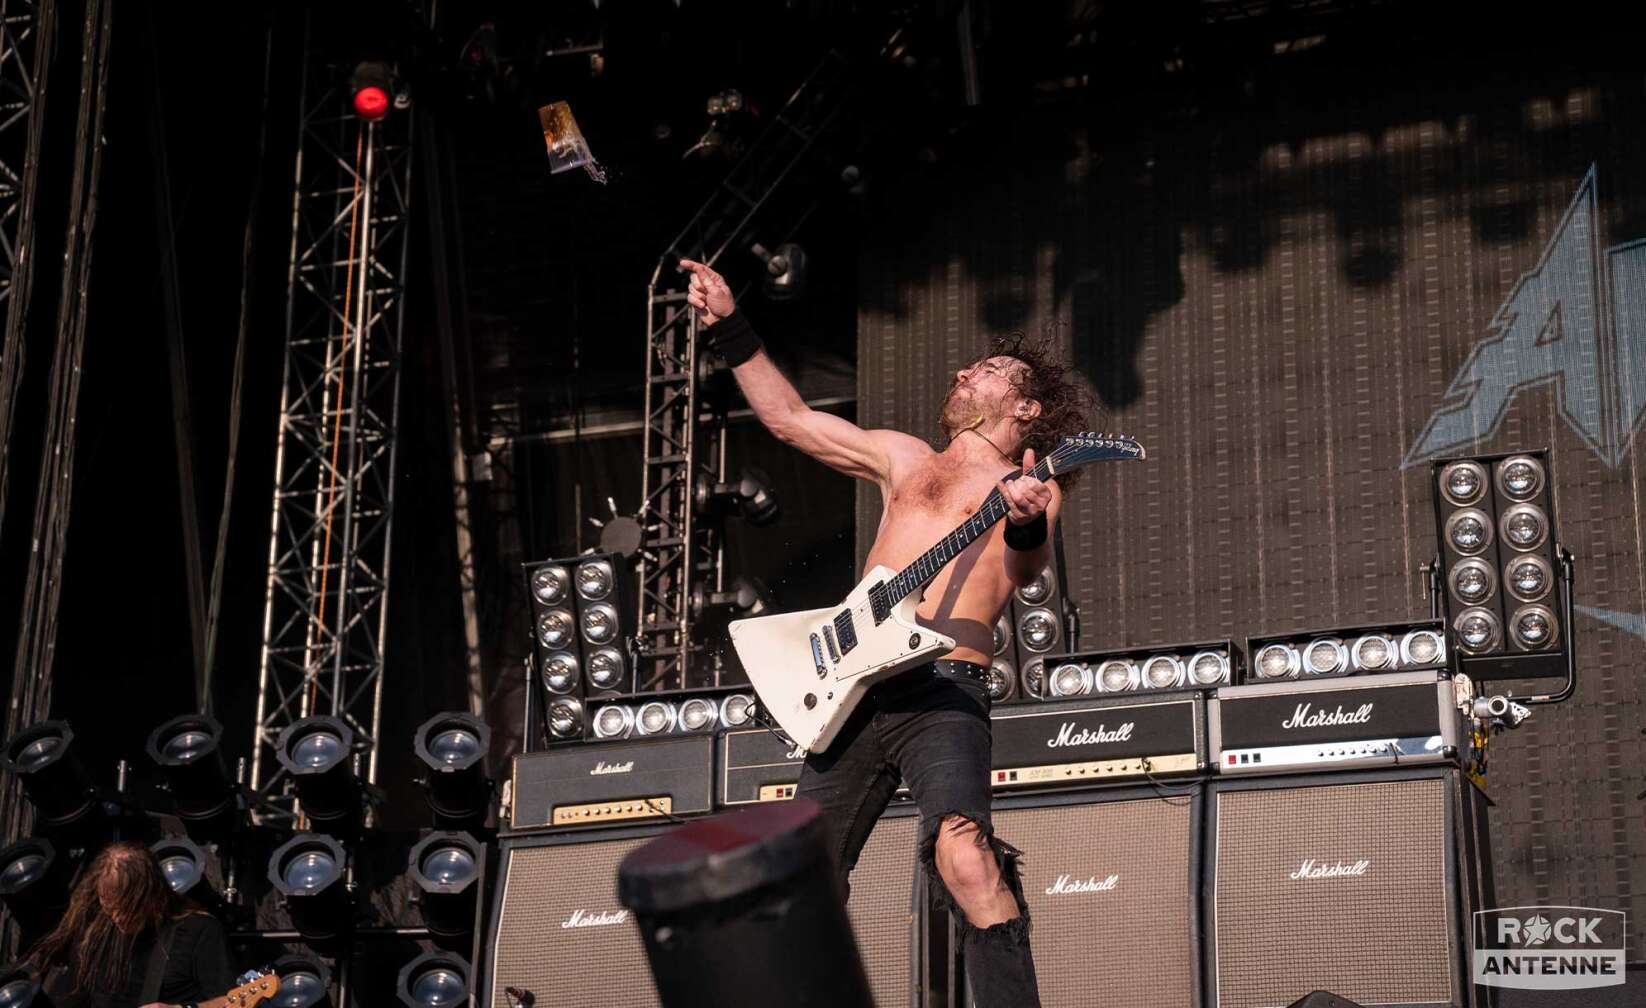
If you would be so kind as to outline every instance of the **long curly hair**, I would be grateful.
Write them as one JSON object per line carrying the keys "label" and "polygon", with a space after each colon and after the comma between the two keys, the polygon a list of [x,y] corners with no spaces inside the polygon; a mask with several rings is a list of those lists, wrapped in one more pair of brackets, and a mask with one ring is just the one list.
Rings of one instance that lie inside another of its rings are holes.
{"label": "long curly hair", "polygon": [[[72,890],[66,913],[54,929],[36,943],[26,960],[41,975],[60,964],[65,965],[73,993],[117,994],[129,984],[133,950],[144,932],[201,908],[172,891],[154,854],[139,844],[119,841],[103,848],[91,861]],[[128,923],[123,929],[116,920]]]}
{"label": "long curly hair", "polygon": [[[1033,449],[1037,459],[1043,459],[1065,436],[1094,429],[1093,424],[1102,422],[1104,411],[1084,379],[1067,360],[1054,333],[1031,338],[1020,331],[993,338],[987,356],[1008,356],[1026,364],[1026,371],[1014,371],[1011,381],[1021,396],[1040,404],[1040,414],[1029,423],[1015,453],[1020,462],[1025,449]],[[1066,493],[1079,482],[1081,470],[1077,469],[1057,475],[1057,483]]]}

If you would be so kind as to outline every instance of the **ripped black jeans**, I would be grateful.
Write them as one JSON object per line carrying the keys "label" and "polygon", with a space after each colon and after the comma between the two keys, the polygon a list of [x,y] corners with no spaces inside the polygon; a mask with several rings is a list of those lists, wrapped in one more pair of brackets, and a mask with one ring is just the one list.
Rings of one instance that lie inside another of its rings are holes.
{"label": "ripped black jeans", "polygon": [[[901,783],[907,784],[921,814],[919,858],[932,888],[958,921],[968,977],[977,1008],[1039,1006],[1038,991],[1029,942],[1028,912],[1017,871],[1018,851],[993,836],[990,814],[991,735],[988,697],[977,665],[943,660],[922,666],[872,688],[828,750],[807,756],[796,791],[821,805],[844,894],[848,891],[848,878],[874,826]],[[1020,911],[1016,918],[985,928],[974,927],[955,904],[936,869],[935,849],[943,818],[957,815],[978,824],[980,840],[990,847]]]}

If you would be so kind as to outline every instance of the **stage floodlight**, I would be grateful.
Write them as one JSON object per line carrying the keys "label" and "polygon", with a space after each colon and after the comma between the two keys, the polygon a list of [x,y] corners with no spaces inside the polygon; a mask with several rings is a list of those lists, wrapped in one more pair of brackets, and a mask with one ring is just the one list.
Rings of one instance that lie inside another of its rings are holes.
{"label": "stage floodlight", "polygon": [[284,900],[294,928],[308,941],[324,941],[337,937],[352,924],[352,909],[346,885],[347,858],[342,844],[333,837],[316,833],[303,833],[295,836],[274,851],[268,863],[268,877],[275,889]]}
{"label": "stage floodlight", "polygon": [[1020,674],[1024,697],[1040,700],[1045,698],[1047,689],[1045,659],[1037,656],[1025,662]]}
{"label": "stage floodlight", "polygon": [[218,902],[218,896],[208,876],[209,860],[206,851],[187,837],[167,837],[151,845],[150,850],[158,861],[169,886],[174,892],[208,905]]}
{"label": "stage floodlight", "polygon": [[571,589],[571,578],[565,566],[550,564],[535,569],[530,578],[530,586],[533,597],[542,605],[552,607],[565,602]]}
{"label": "stage floodlight", "polygon": [[675,728],[677,721],[677,709],[673,703],[662,701],[650,701],[640,707],[636,716],[636,727],[639,734],[645,736],[667,734]]}
{"label": "stage floodlight", "polygon": [[35,809],[41,826],[48,830],[59,830],[81,823],[97,809],[98,801],[94,787],[74,748],[74,732],[67,722],[48,720],[26,727],[7,741],[0,767],[18,777],[28,799]]}
{"label": "stage floodlight", "polygon": [[729,619],[740,619],[764,615],[771,607],[770,597],[765,587],[758,579],[739,575],[727,590],[715,591],[699,588],[693,591],[693,610],[695,615],[706,616],[719,615]]}
{"label": "stage floodlight", "polygon": [[1486,471],[1481,464],[1471,461],[1461,461],[1447,466],[1441,471],[1440,484],[1443,493],[1452,506],[1461,507],[1472,505],[1481,499],[1487,485]]}
{"label": "stage floodlight", "polygon": [[342,719],[329,716],[312,716],[294,722],[281,732],[276,744],[277,758],[293,780],[304,814],[322,832],[346,832],[358,826],[361,817],[362,791],[353,766],[354,733]]}
{"label": "stage floodlight", "polygon": [[0,900],[27,931],[44,931],[46,925],[53,923],[67,905],[72,867],[48,838],[30,837],[0,848]]}
{"label": "stage floodlight", "polygon": [[558,607],[541,613],[537,619],[537,632],[538,640],[544,648],[551,650],[561,650],[575,645],[576,617],[570,607]]}
{"label": "stage floodlight", "polygon": [[1204,687],[1230,684],[1231,677],[1231,663],[1227,653],[1213,650],[1206,650],[1194,654],[1187,664],[1189,678],[1192,685]]}
{"label": "stage floodlight", "polygon": [[1497,467],[1497,486],[1500,493],[1509,500],[1515,502],[1529,502],[1541,494],[1546,477],[1543,464],[1535,457],[1528,455],[1517,455],[1503,460]]}
{"label": "stage floodlight", "polygon": [[996,657],[985,674],[985,687],[992,703],[1000,703],[1011,699],[1015,695],[1017,683],[1017,672],[1012,661],[1004,657]]}
{"label": "stage floodlight", "polygon": [[695,489],[695,502],[700,513],[719,517],[734,509],[750,524],[758,527],[771,525],[779,519],[781,513],[779,502],[769,477],[764,471],[753,467],[745,467],[736,481],[716,483],[707,478],[700,480]]}
{"label": "stage floodlight", "polygon": [[726,697],[720,704],[720,722],[727,728],[741,727],[749,722],[754,701],[751,695],[743,693],[735,693]]}
{"label": "stage floodlight", "polygon": [[579,680],[581,664],[576,653],[568,651],[548,653],[544,658],[541,673],[541,680],[544,688],[550,693],[556,695],[566,695],[574,692]]}
{"label": "stage floodlight", "polygon": [[587,674],[588,685],[595,690],[608,692],[622,690],[625,685],[625,677],[627,662],[621,650],[615,647],[603,647],[592,650],[588,655]]}
{"label": "stage floodlight", "polygon": [[549,701],[546,711],[546,719],[550,738],[555,741],[566,741],[582,738],[584,730],[584,707],[578,699],[571,697],[556,697]]}
{"label": "stage floodlight", "polygon": [[1167,689],[1182,686],[1186,678],[1186,669],[1182,661],[1173,655],[1161,654],[1150,657],[1142,664],[1141,675],[1143,684],[1153,689]]}
{"label": "stage floodlight", "polygon": [[165,721],[148,736],[146,747],[148,756],[161,770],[178,816],[191,828],[232,823],[237,813],[236,788],[221,751],[222,725],[212,717],[205,715],[186,715]]}
{"label": "stage floodlight", "polygon": [[349,83],[352,106],[357,116],[366,121],[376,122],[385,118],[393,105],[394,88],[389,67],[381,61],[372,60],[359,63],[351,75]]}
{"label": "stage floodlight", "polygon": [[1019,618],[1017,628],[1018,637],[1024,648],[1036,653],[1046,653],[1058,642],[1060,635],[1057,617],[1047,608],[1039,607],[1024,612]]}
{"label": "stage floodlight", "polygon": [[439,824],[479,826],[489,814],[493,783],[484,772],[484,760],[490,748],[490,728],[480,717],[464,712],[449,712],[435,715],[420,726],[414,737],[414,750],[427,769],[428,802]]}
{"label": "stage floodlight", "polygon": [[712,731],[718,726],[718,705],[712,698],[701,696],[686,698],[679,704],[677,721],[680,730],[686,732]]}
{"label": "stage floodlight", "polygon": [[1301,669],[1301,657],[1296,648],[1289,645],[1276,643],[1264,646],[1256,654],[1254,663],[1257,674],[1261,679],[1276,679],[1294,677],[1298,675]]}
{"label": "stage floodlight", "polygon": [[267,1003],[273,1008],[330,1008],[332,1001],[330,996],[331,974],[321,957],[300,953],[295,953],[280,957],[272,963],[272,968],[279,981],[278,993]]}
{"label": "stage floodlight", "polygon": [[609,645],[618,638],[621,624],[616,608],[607,601],[586,605],[583,610],[581,625],[583,639],[591,645]]}
{"label": "stage floodlight", "polygon": [[807,254],[801,245],[791,242],[779,244],[774,251],[769,251],[756,242],[749,250],[766,265],[763,280],[763,288],[767,298],[772,301],[787,301],[796,299],[803,295],[806,287],[808,272]]}
{"label": "stage floodlight", "polygon": [[634,713],[632,708],[623,704],[609,704],[596,709],[593,721],[593,733],[596,738],[605,739],[618,739],[630,737],[634,728]]}
{"label": "stage floodlight", "polygon": [[1085,695],[1093,691],[1093,675],[1091,669],[1084,664],[1073,662],[1065,662],[1054,668],[1050,674],[1048,692],[1054,697],[1072,697]]}
{"label": "stage floodlight", "polygon": [[442,831],[429,833],[413,847],[408,857],[408,872],[419,892],[418,897],[425,923],[433,934],[444,939],[460,938],[472,934],[481,873],[484,865],[485,849],[470,833]]}
{"label": "stage floodlight", "polygon": [[1300,678],[1335,677],[1445,668],[1444,625],[1437,619],[1418,623],[1386,624],[1296,632],[1248,639],[1247,652],[1253,656],[1253,669],[1244,677],[1246,683]]}
{"label": "stage floodlight", "polygon": [[1559,633],[1559,623],[1551,609],[1541,604],[1530,604],[1515,610],[1511,618],[1509,632],[1515,643],[1526,650],[1545,648],[1557,642]]}
{"label": "stage floodlight", "polygon": [[1501,629],[1496,612],[1481,608],[1470,608],[1462,611],[1453,623],[1461,650],[1466,654],[1480,654],[1495,648],[1502,639]]}
{"label": "stage floodlight", "polygon": [[1520,602],[1535,602],[1544,598],[1549,592],[1554,582],[1554,573],[1548,561],[1538,555],[1527,555],[1513,558],[1508,564],[1504,579],[1509,593]]}
{"label": "stage floodlight", "polygon": [[1012,633],[1009,615],[1003,612],[994,625],[993,636],[993,655],[998,656],[1005,652],[1010,647],[1012,639]]}
{"label": "stage floodlight", "polygon": [[600,557],[579,564],[575,576],[577,592],[581,598],[593,602],[603,601],[609,597],[616,588],[616,573],[610,558]]}
{"label": "stage floodlight", "polygon": [[1334,637],[1312,640],[1303,649],[1303,671],[1310,675],[1328,676],[1341,674],[1349,670],[1349,655],[1342,641]]}
{"label": "stage floodlight", "polygon": [[399,999],[408,1008],[451,1008],[468,1003],[470,967],[466,959],[452,952],[433,951],[420,954],[399,971],[397,983]]}
{"label": "stage floodlight", "polygon": [[1028,584],[1016,589],[1017,598],[1022,604],[1030,606],[1038,606],[1044,604],[1051,596],[1055,576],[1053,571],[1049,566],[1038,575]]}
{"label": "stage floodlight", "polygon": [[1110,659],[1104,661],[1099,665],[1094,678],[1096,689],[1101,692],[1109,693],[1136,690],[1143,682],[1141,669],[1134,661],[1123,659]]}
{"label": "stage floodlight", "polygon": [[1548,534],[1548,521],[1546,515],[1535,504],[1517,504],[1504,511],[1500,524],[1501,537],[1504,544],[1513,550],[1523,552],[1537,549],[1546,541]]}
{"label": "stage floodlight", "polygon": [[20,966],[0,967],[0,1008],[50,1008],[52,1001],[43,991],[40,983],[31,972]]}

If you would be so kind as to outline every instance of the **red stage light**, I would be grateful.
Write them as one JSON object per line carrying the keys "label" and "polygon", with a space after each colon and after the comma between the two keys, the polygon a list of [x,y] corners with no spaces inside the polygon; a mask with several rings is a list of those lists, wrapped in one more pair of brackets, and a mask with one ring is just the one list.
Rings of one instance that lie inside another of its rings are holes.
{"label": "red stage light", "polygon": [[390,107],[390,98],[385,89],[377,86],[365,86],[354,93],[353,103],[356,114],[369,121],[378,121],[385,117]]}

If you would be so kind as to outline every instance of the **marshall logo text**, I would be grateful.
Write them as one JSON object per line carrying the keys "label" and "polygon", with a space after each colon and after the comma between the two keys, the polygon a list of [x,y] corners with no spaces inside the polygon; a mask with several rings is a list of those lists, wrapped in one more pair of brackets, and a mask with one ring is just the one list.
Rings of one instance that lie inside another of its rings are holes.
{"label": "marshall logo text", "polygon": [[594,767],[589,771],[590,775],[622,774],[631,772],[634,767],[634,761],[609,764],[603,761],[597,761]]}
{"label": "marshall logo text", "polygon": [[1313,859],[1305,859],[1297,870],[1288,875],[1293,880],[1332,878],[1365,875],[1370,868],[1370,860],[1361,859],[1351,863],[1337,862],[1329,865],[1317,862]]}
{"label": "marshall logo text", "polygon": [[604,911],[596,913],[589,913],[581,909],[576,909],[560,926],[564,929],[584,927],[597,927],[621,924],[627,922],[629,910]]}
{"label": "marshall logo text", "polygon": [[1374,707],[1373,703],[1364,703],[1352,711],[1345,711],[1341,704],[1331,711],[1321,710],[1311,713],[1312,703],[1298,703],[1292,716],[1282,724],[1283,728],[1292,729],[1368,723],[1371,719]]}
{"label": "marshall logo text", "polygon": [[1100,743],[1123,742],[1129,740],[1134,730],[1134,722],[1127,722],[1115,729],[1107,730],[1101,723],[1095,730],[1085,729],[1076,730],[1075,722],[1064,722],[1055,737],[1047,740],[1046,746],[1052,748],[1087,745]]}
{"label": "marshall logo text", "polygon": [[1111,891],[1117,887],[1119,879],[1118,874],[1111,874],[1101,881],[1093,876],[1084,881],[1073,878],[1069,875],[1065,874],[1060,876],[1044,890],[1047,895],[1072,894]]}

